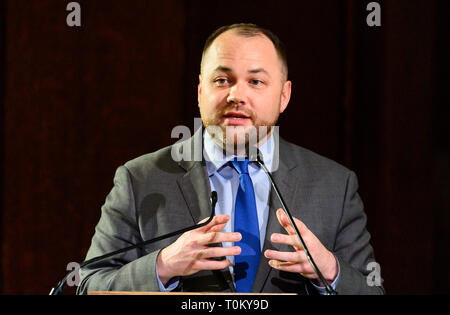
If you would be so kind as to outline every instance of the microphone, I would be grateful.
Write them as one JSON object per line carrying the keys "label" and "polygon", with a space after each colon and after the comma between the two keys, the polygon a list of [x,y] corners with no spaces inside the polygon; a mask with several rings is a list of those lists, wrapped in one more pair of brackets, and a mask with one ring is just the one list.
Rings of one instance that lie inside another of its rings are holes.
{"label": "microphone", "polygon": [[328,283],[323,276],[313,259],[300,233],[287,206],[284,201],[278,188],[270,172],[264,164],[263,157],[261,153],[258,148],[253,146],[248,148],[247,154],[250,161],[255,162],[262,168],[268,177],[277,196],[285,213],[294,229],[297,236],[302,246],[311,265],[321,281],[325,286],[326,291],[328,295],[337,295],[337,293]]}
{"label": "microphone", "polygon": [[[152,243],[166,239],[186,232],[191,230],[205,226],[211,222],[215,214],[215,207],[218,199],[216,191],[212,191],[210,196],[211,206],[211,214],[207,221],[176,231],[167,234],[145,241],[139,243],[128,247],[123,248],[113,252],[93,258],[82,263],[79,268],[80,269],[92,263],[97,262],[110,257],[139,247],[143,247]],[[64,287],[68,279],[75,271],[71,271],[50,291],[49,295],[62,295]]]}

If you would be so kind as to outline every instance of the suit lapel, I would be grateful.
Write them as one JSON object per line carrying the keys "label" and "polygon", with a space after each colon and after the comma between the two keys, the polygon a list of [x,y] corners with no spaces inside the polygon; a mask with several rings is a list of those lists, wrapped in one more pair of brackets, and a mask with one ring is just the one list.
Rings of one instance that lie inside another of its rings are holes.
{"label": "suit lapel", "polygon": [[210,186],[205,169],[200,162],[196,162],[186,173],[186,174],[177,180],[180,189],[190,212],[193,222],[196,223],[205,218],[210,216],[211,212],[210,199]]}
{"label": "suit lapel", "polygon": [[[273,188],[270,190],[269,203],[269,212],[264,245],[260,261],[253,288],[253,292],[262,292],[265,284],[272,270],[272,269],[268,264],[269,259],[264,256],[264,252],[268,249],[271,249],[279,251],[287,251],[290,249],[285,245],[274,244],[270,240],[272,233],[285,233],[284,228],[280,225],[276,216],[276,211],[282,206]],[[280,138],[280,158],[278,170],[272,173],[272,176],[284,200],[288,207],[293,204],[292,202],[295,196],[296,189],[298,182],[296,177],[290,175],[292,170],[297,166],[290,157],[290,153],[289,149],[284,141]]]}
{"label": "suit lapel", "polygon": [[[194,223],[198,223],[202,219],[210,216],[211,211],[210,206],[210,186],[206,170],[204,166],[204,161],[194,154],[202,148],[202,128],[201,128],[195,132],[194,136],[185,142],[175,144],[172,152],[179,161],[179,165],[187,172],[177,180],[178,185],[187,205]],[[190,149],[190,153],[187,159],[183,153],[187,148]]]}

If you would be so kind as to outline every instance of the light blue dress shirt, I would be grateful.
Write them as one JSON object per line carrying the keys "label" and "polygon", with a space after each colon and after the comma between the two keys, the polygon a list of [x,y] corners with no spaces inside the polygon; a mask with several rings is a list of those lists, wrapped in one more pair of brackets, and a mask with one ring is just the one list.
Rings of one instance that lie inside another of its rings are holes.
{"label": "light blue dress shirt", "polygon": [[[211,191],[216,191],[218,195],[218,199],[216,207],[216,215],[227,214],[230,218],[223,231],[226,232],[233,232],[234,220],[234,211],[237,192],[239,185],[239,174],[228,162],[234,159],[237,156],[229,154],[224,154],[222,148],[216,144],[207,131],[205,131],[203,137],[203,156],[205,160],[206,168],[211,188]],[[249,174],[253,182],[255,195],[260,236],[260,248],[263,250],[269,211],[269,197],[271,188],[271,184],[268,177],[261,168],[254,163],[249,163]],[[259,149],[262,154],[266,167],[272,172],[273,159],[275,146],[274,141],[274,137],[271,135],[266,142],[261,145]],[[177,278],[170,281],[166,288],[161,282],[158,277],[159,286],[161,291],[170,291],[176,288],[178,284]],[[231,263],[230,270],[232,276],[233,274],[234,256],[227,256]],[[325,292],[323,287],[319,287],[312,283],[321,294]],[[225,247],[233,246],[235,244],[228,242],[221,244]],[[334,290],[339,277],[339,273],[332,285]]]}
{"label": "light blue dress shirt", "polygon": [[[206,167],[211,187],[211,191],[216,191],[218,195],[218,200],[216,210],[216,215],[225,214],[230,215],[230,219],[223,231],[226,232],[233,232],[234,222],[234,214],[235,202],[239,185],[239,174],[228,162],[232,160],[237,156],[229,154],[224,155],[222,150],[214,141],[210,136],[208,132],[204,132],[204,156],[206,163]],[[269,210],[269,197],[271,185],[269,179],[262,169],[254,163],[250,163],[248,167],[249,174],[252,180],[254,188],[260,237],[260,248],[263,249]],[[260,152],[264,158],[264,162],[269,170],[271,171],[274,146],[272,135],[266,142],[259,147]],[[226,257],[232,262],[231,271],[234,261],[234,256]],[[224,242],[222,246],[233,246],[233,243]]]}

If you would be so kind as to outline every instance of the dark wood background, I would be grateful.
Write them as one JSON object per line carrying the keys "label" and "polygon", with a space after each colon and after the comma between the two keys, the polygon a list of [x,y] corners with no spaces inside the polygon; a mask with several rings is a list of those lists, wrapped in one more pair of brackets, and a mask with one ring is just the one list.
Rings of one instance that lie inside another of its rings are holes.
{"label": "dark wood background", "polygon": [[448,293],[450,224],[449,175],[450,144],[449,133],[449,1],[416,0],[378,1],[382,9],[382,27],[369,28],[366,23],[366,6],[370,1],[353,0],[339,1],[195,1],[181,0],[79,1],[82,11],[82,27],[66,26],[66,5],[71,1],[53,0],[11,0],[0,2],[0,50],[1,204],[0,292],[6,294],[45,294],[64,276],[67,263],[83,261],[100,214],[100,208],[112,186],[115,169],[126,161],[175,142],[170,136],[172,128],[178,125],[194,126],[194,117],[199,117],[196,90],[202,46],[206,36],[219,26],[239,22],[252,22],[272,29],[286,43],[293,90],[290,106],[280,120],[280,133],[287,139],[337,161],[357,172],[368,218],[368,227],[388,294],[421,294]]}

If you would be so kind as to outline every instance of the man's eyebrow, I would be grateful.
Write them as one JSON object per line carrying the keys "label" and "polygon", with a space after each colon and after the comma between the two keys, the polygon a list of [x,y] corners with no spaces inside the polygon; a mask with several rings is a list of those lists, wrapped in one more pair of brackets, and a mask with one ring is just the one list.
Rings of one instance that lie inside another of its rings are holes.
{"label": "man's eyebrow", "polygon": [[232,69],[228,67],[224,66],[217,66],[219,67],[215,68],[214,72],[232,72]]}
{"label": "man's eyebrow", "polygon": [[250,70],[249,69],[248,73],[252,73],[253,74],[257,73],[261,73],[261,72],[266,74],[266,75],[270,76],[268,72],[265,69],[261,68],[258,68]]}
{"label": "man's eyebrow", "polygon": [[[262,68],[256,68],[254,69],[248,70],[248,73],[253,74],[260,73],[264,73],[270,77],[269,72]],[[219,66],[213,71],[216,72],[230,72],[234,71],[230,68],[225,66]]]}

